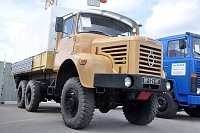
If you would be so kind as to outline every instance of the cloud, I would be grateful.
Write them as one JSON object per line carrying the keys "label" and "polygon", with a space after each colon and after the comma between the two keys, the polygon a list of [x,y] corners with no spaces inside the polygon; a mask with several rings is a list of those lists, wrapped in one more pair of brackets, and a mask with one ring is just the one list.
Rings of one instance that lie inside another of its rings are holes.
{"label": "cloud", "polygon": [[1,5],[5,5],[3,6],[1,6],[0,11],[0,34],[1,32],[0,41],[0,61],[5,59],[4,58],[4,57],[6,53],[6,61],[8,61],[12,60],[13,42],[14,38],[19,31],[20,31],[27,25],[36,19],[44,10],[44,5],[42,6],[38,4],[37,5],[37,0],[35,1],[28,1],[26,2],[22,0],[17,1],[13,0],[8,0],[6,1],[1,1]]}
{"label": "cloud", "polygon": [[200,4],[199,0],[193,0],[192,2],[187,0],[175,0],[177,1],[171,0],[160,0],[157,5],[153,7],[153,14],[149,17],[147,19],[144,28],[145,26],[146,33],[147,35],[156,38],[177,34],[182,34],[186,32],[187,31],[198,33],[200,33],[200,28],[199,21],[200,23],[200,18],[198,14],[200,11]]}
{"label": "cloud", "polygon": [[6,42],[0,42],[0,48],[1,46],[0,55],[0,61],[4,61],[4,60],[8,62],[10,62],[12,57],[13,53],[12,45],[7,45],[9,44],[5,41]]}

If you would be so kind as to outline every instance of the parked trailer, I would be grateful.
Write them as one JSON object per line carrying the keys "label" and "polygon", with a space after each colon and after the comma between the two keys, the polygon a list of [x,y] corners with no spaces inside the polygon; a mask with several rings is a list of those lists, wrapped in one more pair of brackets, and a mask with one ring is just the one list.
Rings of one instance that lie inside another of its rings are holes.
{"label": "parked trailer", "polygon": [[174,92],[172,93],[166,93],[158,94],[158,99],[159,105],[157,117],[170,118],[172,118],[176,114],[178,110],[184,109],[187,114],[191,116],[198,117],[200,117],[200,35],[192,33],[187,32],[184,34],[176,35],[157,39],[158,41],[162,43],[163,47],[164,62],[163,67],[164,65],[164,70],[166,73],[166,77],[174,80]]}

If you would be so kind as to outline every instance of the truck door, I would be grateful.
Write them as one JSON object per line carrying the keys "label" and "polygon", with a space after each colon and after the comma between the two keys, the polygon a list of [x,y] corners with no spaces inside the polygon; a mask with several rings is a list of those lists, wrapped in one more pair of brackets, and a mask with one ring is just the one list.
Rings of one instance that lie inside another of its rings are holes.
{"label": "truck door", "polygon": [[171,40],[166,40],[165,51],[166,51],[164,57],[164,70],[167,74],[167,78],[174,79],[176,82],[177,88],[177,92],[176,94],[180,93],[185,94],[186,94],[190,84],[189,85],[190,80],[189,69],[190,65],[189,61],[188,48],[187,41],[185,47],[180,48],[179,44],[181,39],[183,40],[185,38],[176,39],[178,38]]}
{"label": "truck door", "polygon": [[64,61],[72,54],[73,50],[74,43],[75,43],[72,36],[74,35],[75,20],[75,16],[71,16],[73,17],[70,17],[64,20],[63,27],[63,31],[62,36],[58,44],[57,45],[56,50],[56,54],[54,64],[54,70],[58,70],[63,61]]}

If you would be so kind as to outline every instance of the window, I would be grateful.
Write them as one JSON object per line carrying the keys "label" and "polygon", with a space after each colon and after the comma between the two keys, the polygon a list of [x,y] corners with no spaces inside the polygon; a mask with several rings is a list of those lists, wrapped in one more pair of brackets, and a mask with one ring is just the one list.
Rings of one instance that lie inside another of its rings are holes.
{"label": "window", "polygon": [[193,54],[195,58],[200,58],[200,39],[198,38],[194,38],[192,39],[193,45]]}
{"label": "window", "polygon": [[71,17],[69,18],[64,21],[63,30],[63,37],[62,35],[63,38],[67,36],[69,36],[74,33],[74,26],[73,21],[74,23],[74,17]]}
{"label": "window", "polygon": [[168,44],[168,57],[171,57],[184,56],[184,52],[186,56],[187,54],[187,50],[188,52],[187,47],[187,42],[186,44],[186,48],[184,49],[180,49],[179,46],[179,40],[174,40],[176,41],[170,41]]}

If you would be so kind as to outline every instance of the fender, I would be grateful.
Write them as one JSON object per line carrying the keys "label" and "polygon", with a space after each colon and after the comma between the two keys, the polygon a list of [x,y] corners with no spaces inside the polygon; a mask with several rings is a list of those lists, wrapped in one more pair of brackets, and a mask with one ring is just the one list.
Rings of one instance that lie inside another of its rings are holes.
{"label": "fender", "polygon": [[[83,86],[87,88],[94,88],[93,84],[94,82],[94,74],[97,73],[112,73],[112,65],[111,61],[108,57],[101,55],[97,55],[85,53],[80,53],[72,55],[62,63],[60,67],[57,75],[56,86],[56,93],[57,95],[61,95],[62,89],[65,83],[69,78],[74,77],[79,77],[80,81],[82,85]],[[80,64],[80,60],[84,60],[83,59],[87,61],[86,64],[82,65]]]}
{"label": "fender", "polygon": [[[85,53],[77,53],[79,54],[71,55],[70,58],[74,63],[76,67],[80,80],[80,81],[82,85],[83,86],[87,88],[94,88],[93,84],[94,82],[94,74],[97,73],[112,73],[112,65],[111,61],[108,57],[101,55],[97,55]],[[86,64],[82,65],[80,64],[80,60],[86,60]]]}

